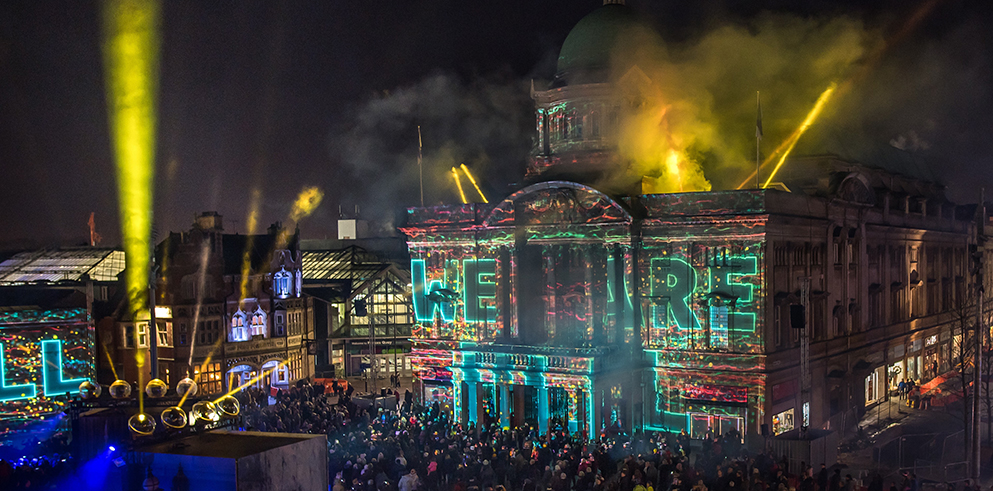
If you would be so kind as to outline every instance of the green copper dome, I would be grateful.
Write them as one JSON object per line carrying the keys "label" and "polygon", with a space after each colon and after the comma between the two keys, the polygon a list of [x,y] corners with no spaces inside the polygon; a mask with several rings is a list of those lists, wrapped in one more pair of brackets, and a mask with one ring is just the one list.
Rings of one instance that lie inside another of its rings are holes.
{"label": "green copper dome", "polygon": [[576,71],[605,69],[609,67],[611,52],[621,34],[626,31],[643,25],[634,12],[623,4],[607,4],[597,9],[583,18],[570,32],[562,46],[557,64],[557,76]]}

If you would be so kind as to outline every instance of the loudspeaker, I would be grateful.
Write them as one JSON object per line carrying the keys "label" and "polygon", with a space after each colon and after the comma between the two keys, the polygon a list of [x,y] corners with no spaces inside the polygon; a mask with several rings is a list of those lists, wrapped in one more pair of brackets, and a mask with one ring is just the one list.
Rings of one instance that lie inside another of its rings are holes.
{"label": "loudspeaker", "polygon": [[761,435],[764,436],[769,436],[769,425],[767,424],[762,424],[761,427]]}
{"label": "loudspeaker", "polygon": [[790,324],[792,328],[797,329],[801,329],[805,328],[805,309],[803,305],[790,305]]}
{"label": "loudspeaker", "polygon": [[354,302],[354,307],[355,315],[360,317],[364,317],[368,315],[365,299],[356,299]]}

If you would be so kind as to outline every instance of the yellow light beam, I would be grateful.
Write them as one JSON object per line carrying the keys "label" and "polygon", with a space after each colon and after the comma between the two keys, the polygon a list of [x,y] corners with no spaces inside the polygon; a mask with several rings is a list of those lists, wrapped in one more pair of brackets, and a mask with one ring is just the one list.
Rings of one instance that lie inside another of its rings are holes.
{"label": "yellow light beam", "polygon": [[786,148],[782,153],[778,162],[762,187],[767,188],[772,181],[776,174],[788,157],[798,141],[812,124],[814,123],[824,107],[828,102],[838,85],[832,82],[824,92],[819,96],[812,109],[808,114],[802,123],[793,133],[787,141]]}
{"label": "yellow light beam", "polygon": [[670,148],[666,160],[666,165],[669,175],[676,180],[679,192],[683,192],[682,178],[680,174],[679,161],[679,153]]}
{"label": "yellow light beam", "polygon": [[462,186],[458,172],[456,168],[452,166],[451,171],[453,176],[463,204],[467,204],[467,200]]}
{"label": "yellow light beam", "polygon": [[271,369],[262,371],[262,372],[248,381],[233,389],[211,402],[216,404],[219,400],[223,398],[234,394],[246,387],[253,384],[262,378],[270,374],[274,371],[279,369],[285,366],[285,363],[279,363],[277,366]]}
{"label": "yellow light beam", "polygon": [[248,296],[248,287],[251,264],[251,254],[253,243],[253,236],[258,225],[259,212],[261,197],[261,192],[257,186],[252,190],[249,207],[249,212],[247,218],[247,224],[245,248],[243,252],[240,285],[240,296],[238,305],[240,309],[244,301]]}
{"label": "yellow light beam", "polygon": [[[160,7],[158,0],[105,0],[103,7],[103,51],[109,122],[115,157],[122,239],[126,257],[125,281],[132,320],[137,321],[138,313],[147,309],[148,282],[150,273],[152,208],[155,170],[156,98],[158,86],[159,29]],[[145,361],[141,351],[136,350],[139,384],[139,406],[143,412],[143,369]],[[156,335],[153,325],[151,335]]]}
{"label": "yellow light beam", "polygon": [[487,199],[477,184],[476,180],[474,178],[467,167],[463,162],[460,167],[466,175],[477,192],[481,198],[483,202],[489,204]]}
{"label": "yellow light beam", "polygon": [[324,196],[324,192],[319,188],[315,186],[305,186],[298,194],[288,218],[288,223],[286,227],[279,232],[279,236],[274,249],[282,249],[286,247],[293,230],[298,222],[311,214],[320,204]]}
{"label": "yellow light beam", "polygon": [[297,222],[311,214],[318,206],[321,202],[324,195],[323,191],[319,188],[315,186],[309,186],[302,189],[294,203],[290,216],[290,222]]}
{"label": "yellow light beam", "polygon": [[103,348],[107,358],[111,369],[114,376],[115,381],[119,379],[110,354],[109,350],[105,344],[100,344]]}
{"label": "yellow light beam", "polygon": [[[873,70],[878,66],[886,53],[899,44],[920,25],[923,20],[927,18],[937,5],[946,0],[926,0],[920,4],[895,32],[892,36],[884,40],[866,57],[859,70],[851,75],[839,85],[837,92],[842,95],[851,89],[855,83],[861,81]],[[786,140],[780,144],[775,151],[771,153],[761,165],[760,168],[764,169],[788,144],[790,140]],[[755,178],[756,172],[752,171],[750,175],[736,188],[739,190],[744,189]]]}
{"label": "yellow light beam", "polygon": [[195,349],[201,308],[203,300],[207,265],[211,248],[209,242],[203,242],[201,249],[199,269],[197,279],[196,303],[194,307],[194,317],[192,323],[192,337],[190,347],[190,354],[188,360],[188,366],[191,370],[193,366],[192,360]]}
{"label": "yellow light beam", "polygon": [[[202,374],[211,361],[213,356],[224,340],[224,336],[220,336],[213,345],[211,350],[200,367],[199,371],[195,371],[194,376],[194,382],[198,384],[198,392],[200,383],[196,381],[197,375]],[[189,391],[183,395],[177,406],[181,407],[190,393]]]}

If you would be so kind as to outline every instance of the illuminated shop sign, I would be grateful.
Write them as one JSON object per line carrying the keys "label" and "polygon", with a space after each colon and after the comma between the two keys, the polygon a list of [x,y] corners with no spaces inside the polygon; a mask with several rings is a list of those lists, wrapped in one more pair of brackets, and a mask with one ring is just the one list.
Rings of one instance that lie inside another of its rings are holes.
{"label": "illuminated shop sign", "polygon": [[790,408],[785,411],[775,414],[772,419],[773,423],[773,434],[778,435],[794,429],[794,409]]}

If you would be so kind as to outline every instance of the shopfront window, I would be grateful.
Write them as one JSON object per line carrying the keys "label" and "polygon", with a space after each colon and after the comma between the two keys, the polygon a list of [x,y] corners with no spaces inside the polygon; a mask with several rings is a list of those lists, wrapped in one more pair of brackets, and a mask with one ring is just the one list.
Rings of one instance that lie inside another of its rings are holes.
{"label": "shopfront window", "polygon": [[794,407],[773,415],[773,431],[774,435],[779,435],[794,429]]}
{"label": "shopfront window", "polygon": [[733,415],[691,413],[688,415],[690,424],[690,433],[692,437],[697,439],[710,438],[720,435],[726,436],[730,433],[736,434],[740,438],[743,433],[742,430],[745,418]]}

